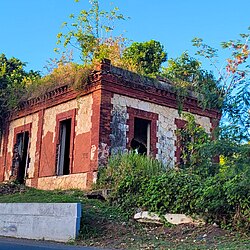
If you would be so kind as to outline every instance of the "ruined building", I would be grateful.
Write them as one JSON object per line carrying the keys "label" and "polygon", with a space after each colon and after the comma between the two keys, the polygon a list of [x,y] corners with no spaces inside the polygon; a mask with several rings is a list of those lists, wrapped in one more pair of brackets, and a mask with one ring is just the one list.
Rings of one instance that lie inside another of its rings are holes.
{"label": "ruined building", "polygon": [[[173,167],[180,159],[180,149],[177,145],[176,129],[182,127],[184,122],[178,113],[176,94],[172,91],[169,83],[142,77],[134,73],[113,66],[106,59],[93,73],[90,78],[90,82],[80,91],[76,91],[67,85],[59,86],[46,94],[37,98],[30,99],[20,107],[18,111],[12,114],[8,128],[1,139],[0,148],[0,181],[15,179],[26,184],[41,189],[64,189],[75,188],[84,189],[89,188],[96,178],[99,165],[105,164],[111,153],[123,152],[132,148],[137,148],[139,152],[154,156],[165,164]],[[196,122],[202,126],[209,134],[218,123],[220,115],[217,110],[204,110],[197,105],[197,101],[195,97],[189,95],[184,104],[183,110],[191,113],[195,116]]]}

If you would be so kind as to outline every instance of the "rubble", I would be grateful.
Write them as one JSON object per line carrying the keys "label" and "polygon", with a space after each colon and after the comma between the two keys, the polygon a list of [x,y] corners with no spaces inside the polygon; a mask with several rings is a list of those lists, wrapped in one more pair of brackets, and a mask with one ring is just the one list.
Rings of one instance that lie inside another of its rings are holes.
{"label": "rubble", "polygon": [[189,216],[188,216],[184,214],[174,214],[168,213],[161,217],[160,217],[155,213],[145,211],[137,213],[134,215],[134,219],[140,222],[148,223],[163,224],[163,220],[165,219],[168,222],[175,225],[184,224],[194,224],[196,225],[203,224],[205,223],[201,220],[195,220]]}

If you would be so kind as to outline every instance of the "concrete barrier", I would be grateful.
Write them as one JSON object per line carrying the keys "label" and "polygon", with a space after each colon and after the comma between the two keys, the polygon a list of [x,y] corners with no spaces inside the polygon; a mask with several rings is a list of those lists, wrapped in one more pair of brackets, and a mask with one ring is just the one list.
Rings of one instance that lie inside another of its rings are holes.
{"label": "concrete barrier", "polygon": [[71,239],[75,239],[78,234],[80,228],[81,208],[81,203],[0,203],[0,235],[20,238],[52,240],[65,242]]}

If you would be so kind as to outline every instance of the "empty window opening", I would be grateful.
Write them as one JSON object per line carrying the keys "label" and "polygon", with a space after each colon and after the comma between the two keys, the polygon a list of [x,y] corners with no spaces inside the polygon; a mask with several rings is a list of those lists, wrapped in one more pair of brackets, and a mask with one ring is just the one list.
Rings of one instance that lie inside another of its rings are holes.
{"label": "empty window opening", "polygon": [[16,139],[16,143],[14,146],[13,158],[12,167],[12,176],[20,183],[24,183],[24,179],[25,179],[28,166],[29,162],[29,155],[28,157],[29,149],[29,133],[27,130],[26,132],[18,133]]}
{"label": "empty window opening", "polygon": [[66,119],[68,120],[61,121],[59,125],[59,142],[57,150],[57,175],[66,175],[70,173],[70,153],[71,125],[71,119]]}
{"label": "empty window opening", "polygon": [[150,153],[150,123],[152,123],[148,120],[143,119],[139,118],[135,118],[134,123],[134,137],[131,142],[131,147],[132,149],[137,151],[140,154],[144,154],[149,155]]}

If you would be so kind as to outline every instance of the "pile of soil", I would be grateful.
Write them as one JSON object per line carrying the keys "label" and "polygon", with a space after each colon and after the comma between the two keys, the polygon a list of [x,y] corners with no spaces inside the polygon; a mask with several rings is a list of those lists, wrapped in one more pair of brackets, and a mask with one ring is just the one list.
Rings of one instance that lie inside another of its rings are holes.
{"label": "pile of soil", "polygon": [[14,183],[2,183],[4,184],[0,184],[0,195],[7,195],[17,193],[22,193],[26,191],[26,187],[23,185],[18,184]]}

